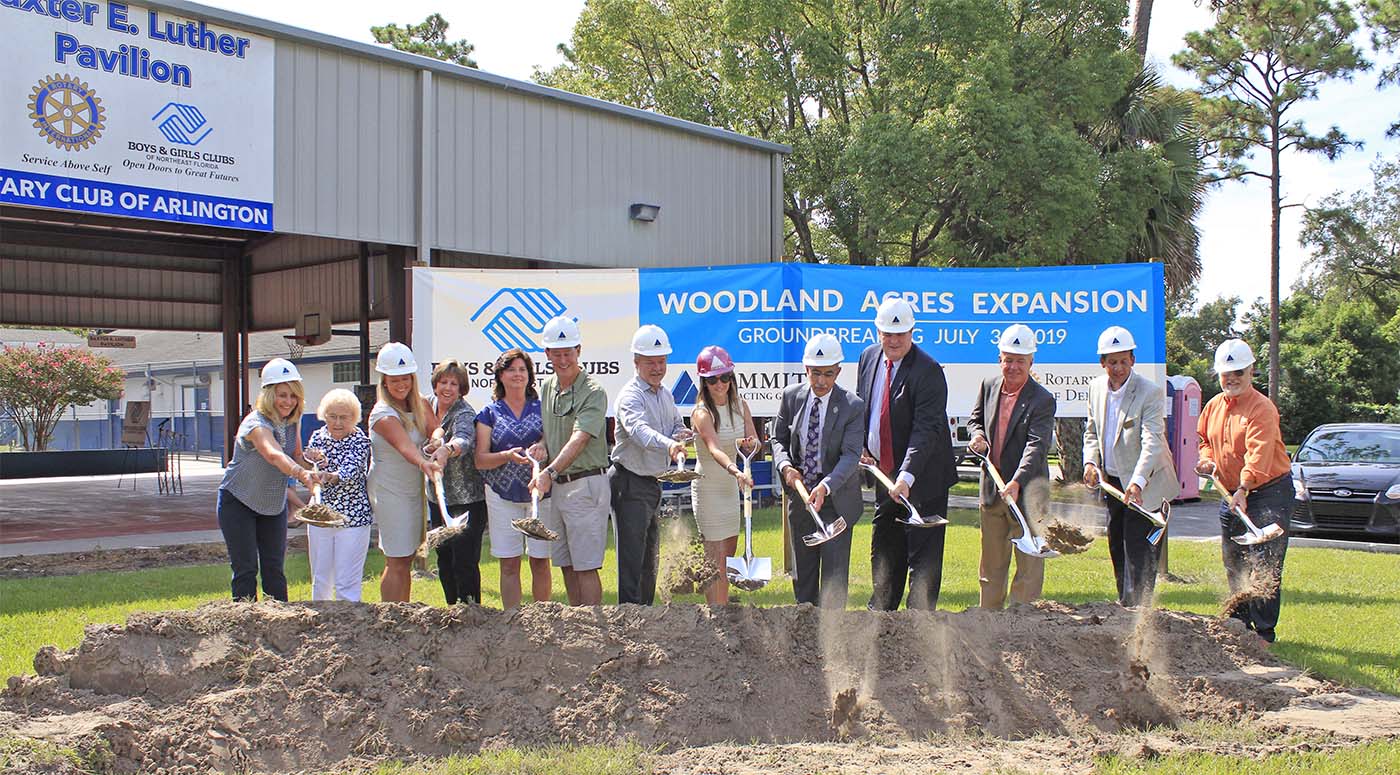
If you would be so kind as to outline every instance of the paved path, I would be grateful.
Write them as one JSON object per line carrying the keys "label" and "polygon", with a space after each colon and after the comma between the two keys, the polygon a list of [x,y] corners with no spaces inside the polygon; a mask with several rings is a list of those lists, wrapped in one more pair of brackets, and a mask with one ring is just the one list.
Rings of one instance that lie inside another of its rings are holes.
{"label": "paved path", "polygon": [[[222,542],[215,518],[215,501],[223,470],[217,461],[185,460],[182,495],[158,495],[155,475],[76,477],[0,481],[0,557],[88,551],[100,549],[144,547]],[[1172,540],[1219,541],[1215,503],[1209,500],[1174,506],[1169,535]],[[1095,506],[1054,502],[1051,513],[1079,524],[1103,524],[1103,510]],[[1323,546],[1356,550],[1400,553],[1400,545],[1293,538],[1291,546]],[[951,496],[951,507],[976,509],[975,497]]]}

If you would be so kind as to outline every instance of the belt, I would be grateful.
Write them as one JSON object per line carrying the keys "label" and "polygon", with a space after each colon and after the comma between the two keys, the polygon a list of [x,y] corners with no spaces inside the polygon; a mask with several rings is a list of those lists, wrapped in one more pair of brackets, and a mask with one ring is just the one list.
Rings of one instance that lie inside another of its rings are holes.
{"label": "belt", "polygon": [[555,477],[555,484],[566,484],[581,479],[605,473],[607,469],[601,468],[595,468],[571,474],[563,474]]}

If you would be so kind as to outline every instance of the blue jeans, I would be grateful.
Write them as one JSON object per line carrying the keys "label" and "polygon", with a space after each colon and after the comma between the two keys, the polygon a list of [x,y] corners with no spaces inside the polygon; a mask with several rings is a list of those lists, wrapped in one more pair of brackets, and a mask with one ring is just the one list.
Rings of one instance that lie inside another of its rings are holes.
{"label": "blue jeans", "polygon": [[256,601],[257,597],[257,576],[261,570],[263,591],[266,597],[284,601],[288,600],[288,588],[284,568],[287,540],[287,519],[286,510],[274,515],[264,515],[253,511],[227,491],[219,489],[217,507],[218,523],[223,534],[232,570],[231,591],[234,600]]}

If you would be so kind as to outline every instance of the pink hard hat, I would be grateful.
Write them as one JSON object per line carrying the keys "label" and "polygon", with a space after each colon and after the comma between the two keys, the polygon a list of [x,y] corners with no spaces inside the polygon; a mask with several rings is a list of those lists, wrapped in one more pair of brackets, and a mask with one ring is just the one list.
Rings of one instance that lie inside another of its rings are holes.
{"label": "pink hard hat", "polygon": [[704,347],[697,358],[696,365],[698,374],[702,378],[710,377],[734,371],[734,363],[728,352],[716,344]]}

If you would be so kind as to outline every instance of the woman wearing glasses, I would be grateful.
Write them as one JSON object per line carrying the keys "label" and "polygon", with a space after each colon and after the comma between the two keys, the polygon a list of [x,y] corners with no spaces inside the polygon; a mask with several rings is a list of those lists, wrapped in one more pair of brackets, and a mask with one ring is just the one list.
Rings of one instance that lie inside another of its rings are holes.
{"label": "woman wearing glasses", "polygon": [[[692,413],[692,428],[697,436],[697,470],[706,476],[691,483],[694,513],[701,533],[707,558],[723,572],[727,558],[736,552],[739,527],[739,485],[752,486],[751,477],[740,470],[733,459],[736,441],[741,440],[747,453],[759,442],[748,403],[739,398],[732,359],[722,347],[713,345],[703,348],[697,359],[697,372],[702,379],[701,400]],[[727,577],[723,573],[705,588],[707,604],[724,605],[729,600]]]}

